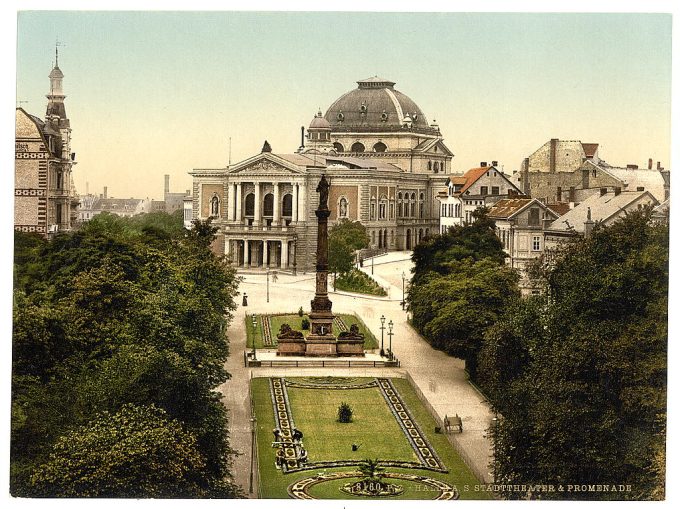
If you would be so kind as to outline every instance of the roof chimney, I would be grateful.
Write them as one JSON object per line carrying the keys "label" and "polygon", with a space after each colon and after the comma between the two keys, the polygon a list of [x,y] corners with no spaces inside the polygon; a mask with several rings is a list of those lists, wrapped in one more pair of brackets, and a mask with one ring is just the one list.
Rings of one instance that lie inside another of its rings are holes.
{"label": "roof chimney", "polygon": [[107,186],[104,186],[104,190],[103,197],[105,199],[107,199],[107,188],[108,190]]}
{"label": "roof chimney", "polygon": [[556,169],[556,151],[558,139],[551,139],[550,142],[549,167],[550,173],[555,173]]}
{"label": "roof chimney", "polygon": [[492,161],[491,165],[495,167],[499,166],[498,165],[498,161]]}
{"label": "roof chimney", "polygon": [[615,196],[616,196],[620,195],[621,191],[621,187],[617,186],[615,187],[614,188],[614,192]]}
{"label": "roof chimney", "polygon": [[638,165],[634,164],[628,164],[627,167],[627,169],[638,169]]}
{"label": "roof chimney", "polygon": [[487,167],[487,162],[485,161],[481,162],[480,161],[480,166],[484,168],[485,167]]}
{"label": "roof chimney", "polygon": [[594,223],[592,220],[590,207],[588,207],[587,210],[587,219],[584,223],[584,237],[586,238],[590,238]]}
{"label": "roof chimney", "polygon": [[659,161],[657,161],[657,170],[659,170],[659,171],[664,169],[665,168],[661,167],[661,162]]}
{"label": "roof chimney", "polygon": [[650,158],[648,160],[648,168],[650,171],[653,167],[653,160],[654,159]]}
{"label": "roof chimney", "polygon": [[304,137],[305,139],[304,130],[305,130],[304,126],[301,126],[301,146],[300,148],[304,149],[305,145],[304,144]]}
{"label": "roof chimney", "polygon": [[600,196],[603,196],[607,194],[607,188],[605,187],[601,187],[600,190]]}
{"label": "roof chimney", "polygon": [[164,194],[167,195],[170,191],[170,183],[169,185],[170,179],[170,175],[166,174],[165,176],[164,174]]}

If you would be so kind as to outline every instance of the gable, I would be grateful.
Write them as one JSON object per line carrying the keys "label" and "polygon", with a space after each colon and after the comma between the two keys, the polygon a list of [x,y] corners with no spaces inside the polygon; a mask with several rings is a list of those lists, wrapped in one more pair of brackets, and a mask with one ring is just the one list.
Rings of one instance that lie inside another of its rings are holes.
{"label": "gable", "polygon": [[235,176],[241,175],[283,176],[305,174],[304,169],[283,159],[269,153],[263,153],[236,164],[227,171],[227,175]]}

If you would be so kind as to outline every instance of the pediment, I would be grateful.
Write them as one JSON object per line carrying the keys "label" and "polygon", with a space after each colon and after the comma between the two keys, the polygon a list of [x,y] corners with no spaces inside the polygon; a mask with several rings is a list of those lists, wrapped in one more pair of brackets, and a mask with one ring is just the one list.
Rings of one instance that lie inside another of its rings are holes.
{"label": "pediment", "polygon": [[237,164],[227,171],[228,175],[276,176],[298,175],[305,173],[302,169],[296,165],[276,156],[264,154],[259,155]]}

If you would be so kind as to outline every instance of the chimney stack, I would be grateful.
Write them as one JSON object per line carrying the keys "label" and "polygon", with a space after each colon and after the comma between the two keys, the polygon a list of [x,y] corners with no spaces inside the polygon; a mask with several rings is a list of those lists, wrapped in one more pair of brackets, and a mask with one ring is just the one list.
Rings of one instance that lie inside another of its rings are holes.
{"label": "chimney stack", "polygon": [[600,196],[603,196],[607,194],[607,188],[605,187],[601,187],[600,190]]}
{"label": "chimney stack", "polygon": [[165,184],[164,190],[164,194],[167,195],[170,191],[170,183],[169,185],[170,179],[170,175],[166,174],[164,177]]}
{"label": "chimney stack", "polygon": [[550,167],[549,166],[550,173],[555,173],[556,171],[556,151],[558,139],[551,139],[550,142],[550,152],[549,157],[550,157],[549,161]]}
{"label": "chimney stack", "polygon": [[304,140],[305,137],[304,132],[304,126],[301,126],[301,147],[302,149],[305,147]]}
{"label": "chimney stack", "polygon": [[107,199],[107,188],[108,190],[107,186],[104,186],[104,190],[103,197],[105,199]]}
{"label": "chimney stack", "polygon": [[497,167],[498,165],[498,161],[492,161],[491,165],[494,167]]}
{"label": "chimney stack", "polygon": [[487,167],[487,162],[485,161],[481,162],[480,161],[480,166],[484,168]]}
{"label": "chimney stack", "polygon": [[661,162],[659,161],[657,161],[657,170],[661,171],[665,168],[661,167]]}
{"label": "chimney stack", "polygon": [[617,186],[615,187],[614,188],[614,192],[615,196],[616,196],[620,195],[621,191],[621,187]]}
{"label": "chimney stack", "polygon": [[638,169],[638,165],[634,164],[627,164],[627,169]]}
{"label": "chimney stack", "polygon": [[653,160],[654,159],[650,158],[648,160],[648,168],[650,171],[653,167]]}
{"label": "chimney stack", "polygon": [[584,223],[584,237],[588,239],[591,235],[591,234],[594,224],[591,217],[591,210],[589,206],[587,209],[587,219]]}

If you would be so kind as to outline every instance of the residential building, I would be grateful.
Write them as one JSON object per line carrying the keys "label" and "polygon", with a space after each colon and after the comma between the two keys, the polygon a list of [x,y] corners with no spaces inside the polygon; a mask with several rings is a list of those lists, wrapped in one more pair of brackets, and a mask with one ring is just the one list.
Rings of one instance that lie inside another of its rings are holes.
{"label": "residential building", "polygon": [[488,217],[495,222],[497,235],[502,242],[504,251],[508,254],[506,261],[511,267],[517,269],[521,275],[519,285],[523,295],[540,293],[540,289],[535,282],[528,277],[527,269],[530,263],[543,255],[545,248],[545,231],[548,226],[559,217],[559,214],[535,198],[521,197],[519,198],[507,198],[497,201],[489,211]]}
{"label": "residential building", "polygon": [[478,208],[484,206],[488,207],[504,198],[521,195],[519,188],[514,184],[509,177],[499,170],[497,161],[493,161],[490,166],[485,162],[480,162],[480,167],[470,169],[463,175],[451,175],[448,180],[446,191],[439,193],[437,197],[440,203],[440,233],[445,233],[450,227],[473,221],[472,213]]}

